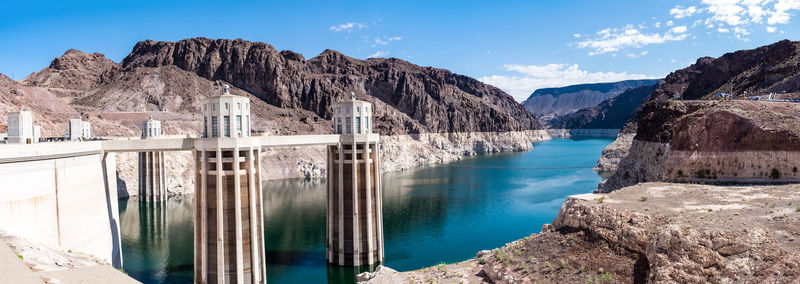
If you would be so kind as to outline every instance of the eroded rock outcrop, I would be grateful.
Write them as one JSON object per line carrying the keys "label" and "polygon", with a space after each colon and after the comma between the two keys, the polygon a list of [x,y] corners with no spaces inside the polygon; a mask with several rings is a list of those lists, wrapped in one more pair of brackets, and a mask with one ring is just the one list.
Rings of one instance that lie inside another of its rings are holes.
{"label": "eroded rock outcrop", "polygon": [[644,183],[607,194],[588,194],[573,196],[567,199],[553,223],[543,226],[542,232],[510,243],[500,248],[478,253],[474,259],[462,262],[395,274],[393,278],[408,281],[412,279],[446,283],[577,283],[581,282],[600,283],[749,283],[753,282],[790,283],[800,281],[800,229],[795,224],[800,221],[800,213],[792,201],[800,199],[800,185],[768,186],[721,186],[656,183]]}
{"label": "eroded rock outcrop", "polygon": [[608,173],[617,171],[620,161],[627,156],[632,145],[635,133],[628,133],[620,132],[614,141],[605,148],[604,148],[598,161],[593,168],[595,171]]}
{"label": "eroded rock outcrop", "polygon": [[800,142],[800,104],[779,102],[735,101],[718,102],[714,101],[654,101],[643,106],[638,129],[627,156],[620,161],[619,170],[598,189],[604,193],[641,182],[656,181],[689,182],[742,182],[746,183],[763,182],[769,183],[778,182],[800,181]]}

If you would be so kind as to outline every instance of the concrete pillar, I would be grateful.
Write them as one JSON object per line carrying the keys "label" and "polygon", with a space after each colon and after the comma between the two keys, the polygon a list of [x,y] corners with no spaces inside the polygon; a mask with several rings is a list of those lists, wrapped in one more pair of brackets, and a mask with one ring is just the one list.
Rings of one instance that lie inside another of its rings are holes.
{"label": "concrete pillar", "polygon": [[166,201],[167,197],[164,152],[160,151],[156,151],[152,152],[140,152],[139,155],[139,200],[145,202],[162,201]]}
{"label": "concrete pillar", "polygon": [[266,283],[266,268],[264,260],[264,245],[261,188],[258,161],[260,150],[258,145],[251,145],[238,139],[203,139],[203,143],[196,144],[194,155],[195,166],[197,170],[196,177],[194,224],[195,256],[194,267],[195,283]]}
{"label": "concrete pillar", "polygon": [[329,263],[345,266],[351,266],[372,265],[383,261],[382,205],[382,197],[379,173],[378,136],[356,135],[342,135],[340,144],[328,147],[328,169],[327,206],[327,258]]}

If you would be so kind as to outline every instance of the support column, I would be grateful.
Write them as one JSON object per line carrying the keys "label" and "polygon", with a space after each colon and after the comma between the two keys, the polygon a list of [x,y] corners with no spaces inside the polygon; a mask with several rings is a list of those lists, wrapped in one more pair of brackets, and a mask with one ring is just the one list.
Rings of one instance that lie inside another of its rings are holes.
{"label": "support column", "polygon": [[[345,266],[352,266],[371,265],[383,261],[382,216],[380,212],[382,203],[378,165],[377,144],[376,138],[342,135],[342,142],[338,145],[328,147],[328,170],[327,205],[328,223],[327,258],[329,263]],[[356,141],[357,137],[365,140]]]}
{"label": "support column", "polygon": [[139,172],[139,200],[144,202],[161,201],[166,201],[167,194],[166,185],[164,152],[158,151],[153,152],[139,152]]}
{"label": "support column", "polygon": [[195,149],[195,162],[197,173],[195,199],[195,283],[266,283],[266,267],[264,261],[263,223],[261,199],[258,162],[258,147],[241,146],[235,143],[232,148],[208,147],[202,145]]}

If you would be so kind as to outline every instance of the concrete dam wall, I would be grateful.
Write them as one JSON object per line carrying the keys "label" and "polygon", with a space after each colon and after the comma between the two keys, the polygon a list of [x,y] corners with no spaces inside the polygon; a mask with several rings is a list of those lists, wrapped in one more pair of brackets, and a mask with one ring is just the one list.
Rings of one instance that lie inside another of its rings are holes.
{"label": "concrete dam wall", "polygon": [[67,142],[63,143],[44,143],[29,145],[3,145],[0,149],[0,227],[12,234],[69,250],[90,254],[106,261],[119,268],[122,264],[119,234],[119,219],[116,184],[115,161],[113,153],[107,155],[104,161],[101,142]]}

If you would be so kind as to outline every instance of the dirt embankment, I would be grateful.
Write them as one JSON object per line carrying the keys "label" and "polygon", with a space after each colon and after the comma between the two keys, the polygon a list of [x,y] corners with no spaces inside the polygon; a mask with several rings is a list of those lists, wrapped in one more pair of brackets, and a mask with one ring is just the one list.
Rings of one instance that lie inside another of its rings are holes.
{"label": "dirt embankment", "polygon": [[571,197],[565,202],[553,224],[544,226],[542,232],[508,244],[504,247],[479,253],[476,258],[464,262],[399,273],[382,273],[402,281],[417,279],[447,283],[575,283],[580,282],[601,283],[635,283],[650,282],[683,283],[791,283],[800,281],[800,229],[797,225],[800,220],[800,185],[762,186],[722,186],[657,183],[644,183],[607,194],[588,194]]}

